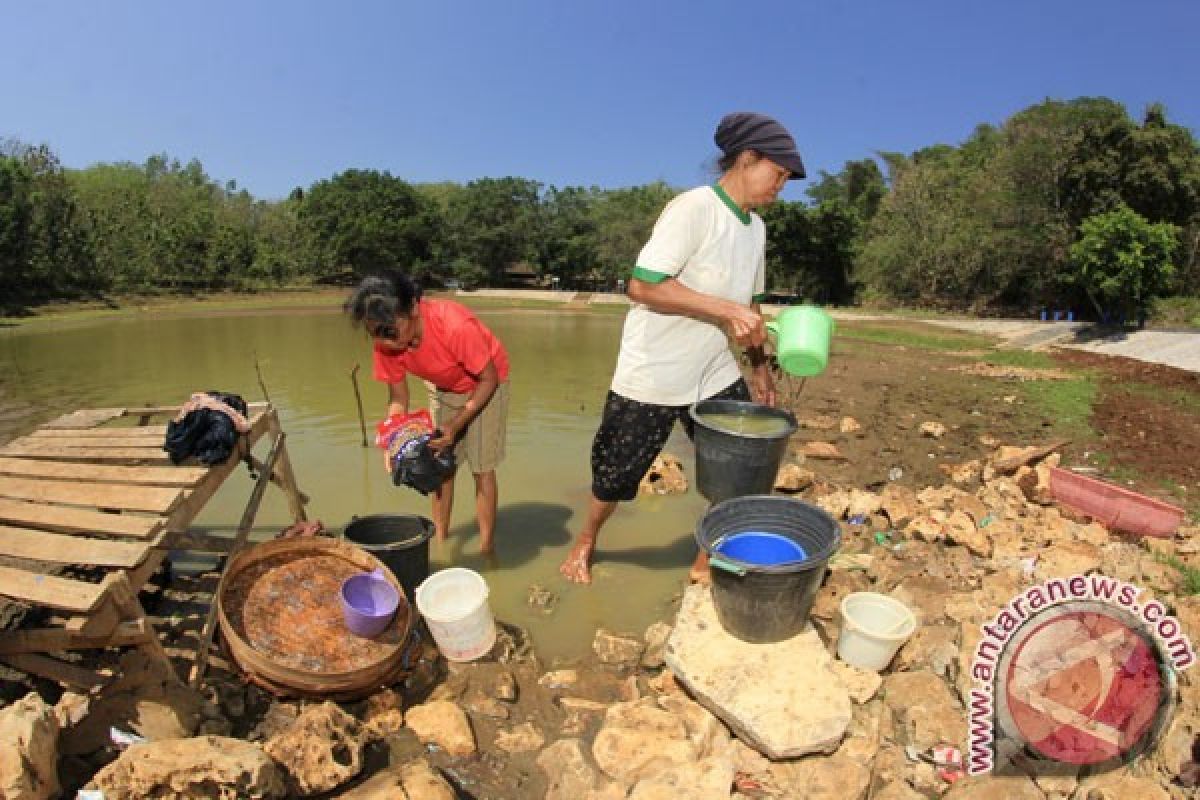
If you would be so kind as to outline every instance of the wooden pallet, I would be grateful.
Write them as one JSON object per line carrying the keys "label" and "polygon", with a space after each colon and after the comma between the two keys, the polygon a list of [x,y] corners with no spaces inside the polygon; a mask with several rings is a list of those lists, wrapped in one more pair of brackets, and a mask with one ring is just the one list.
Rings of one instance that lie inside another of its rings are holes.
{"label": "wooden pallet", "polygon": [[[17,602],[50,610],[50,621],[37,628],[0,631],[0,663],[88,691],[104,683],[105,676],[57,656],[71,651],[133,644],[170,663],[136,595],[161,565],[170,547],[188,547],[190,524],[245,458],[261,472],[233,542],[224,539],[226,550],[241,546],[251,526],[268,481],[285,490],[293,519],[304,521],[307,498],[298,490],[277,413],[270,405],[250,404],[250,431],[227,463],[211,466],[172,466],[163,449],[165,424],[150,424],[152,418],[177,414],[179,406],[79,410],[58,418],[0,448],[0,577],[0,594]],[[98,582],[56,575],[46,565],[87,566]],[[201,679],[212,634],[206,631],[191,678]],[[265,463],[252,455],[254,446],[265,437],[272,445]]]}

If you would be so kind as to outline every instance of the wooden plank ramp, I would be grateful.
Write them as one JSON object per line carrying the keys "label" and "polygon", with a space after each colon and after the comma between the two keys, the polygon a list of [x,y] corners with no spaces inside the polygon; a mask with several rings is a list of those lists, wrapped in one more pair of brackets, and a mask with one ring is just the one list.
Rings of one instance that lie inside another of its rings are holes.
{"label": "wooden plank ramp", "polygon": [[78,429],[93,428],[103,423],[124,415],[126,411],[124,408],[108,408],[106,409],[95,409],[79,410],[59,417],[45,424],[42,428],[57,428]]}
{"label": "wooden plank ramp", "polygon": [[106,592],[103,586],[55,576],[33,574],[20,569],[0,565],[0,594],[19,600],[51,608],[78,613],[90,612],[100,603]]}
{"label": "wooden plank ramp", "polygon": [[0,476],[0,497],[44,503],[57,503],[98,508],[166,514],[182,500],[183,490],[179,488],[134,486],[120,484],[82,483]]}
{"label": "wooden plank ramp", "polygon": [[0,498],[0,522],[20,527],[72,533],[81,533],[102,536],[130,537],[144,539],[152,537],[163,528],[165,521],[162,517],[137,516],[129,514],[111,514],[98,511],[33,503]]}
{"label": "wooden plank ramp", "polygon": [[208,475],[209,468],[201,466],[150,466],[146,467],[103,465],[63,461],[54,461],[24,458],[0,457],[0,474],[74,481],[144,485],[171,486],[193,488]]}
{"label": "wooden plank ramp", "polygon": [[135,567],[142,562],[153,545],[149,542],[128,542],[86,538],[0,525],[0,555],[54,563],[76,564],[106,567],[129,568]]}
{"label": "wooden plank ramp", "polygon": [[140,438],[165,440],[167,425],[162,425],[116,427],[110,426],[87,429],[48,429],[44,428],[33,431],[27,436],[37,438],[77,440],[84,441],[95,438],[118,437]]}
{"label": "wooden plank ramp", "polygon": [[169,456],[160,447],[133,447],[129,446],[111,447],[78,446],[66,445],[23,437],[0,448],[0,456],[14,456],[57,460],[80,461],[90,461],[160,465],[170,464]]}

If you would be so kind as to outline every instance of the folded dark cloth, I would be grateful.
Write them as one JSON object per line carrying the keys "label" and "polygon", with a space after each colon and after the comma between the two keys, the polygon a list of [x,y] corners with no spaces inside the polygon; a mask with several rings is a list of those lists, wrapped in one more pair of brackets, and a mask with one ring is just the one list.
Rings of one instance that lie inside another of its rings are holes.
{"label": "folded dark cloth", "polygon": [[200,395],[194,395],[181,410],[180,416],[168,423],[164,448],[174,465],[192,457],[207,466],[226,462],[236,448],[239,436],[248,428],[246,417],[248,410],[246,403],[239,395],[211,390]]}

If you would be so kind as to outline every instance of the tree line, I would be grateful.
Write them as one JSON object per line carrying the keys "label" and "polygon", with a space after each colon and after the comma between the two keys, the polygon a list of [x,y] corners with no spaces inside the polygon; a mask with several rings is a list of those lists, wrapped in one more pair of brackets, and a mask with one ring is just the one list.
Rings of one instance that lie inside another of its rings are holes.
{"label": "tree line", "polygon": [[[570,288],[611,288],[627,275],[662,206],[679,190],[661,183],[618,189],[549,186],[521,177],[483,178],[466,183],[413,184],[382,170],[346,170],[278,200],[258,200],[231,181],[223,184],[206,175],[202,164],[153,155],[142,164],[116,163],[67,170],[48,146],[0,142],[0,304],[10,311],[51,301],[153,292],[242,291],[321,283],[345,283],[380,269],[404,268],[428,285],[501,286],[520,281]],[[1035,104],[997,126],[981,125],[959,146],[935,145],[911,154],[881,152],[817,177],[803,202],[779,202],[761,211],[768,230],[768,288],[775,293],[816,302],[890,304],[992,312],[1069,306],[1134,313],[1157,295],[1200,296],[1200,150],[1191,130],[1168,122],[1163,108],[1152,105],[1139,123],[1120,104],[1103,97]]]}

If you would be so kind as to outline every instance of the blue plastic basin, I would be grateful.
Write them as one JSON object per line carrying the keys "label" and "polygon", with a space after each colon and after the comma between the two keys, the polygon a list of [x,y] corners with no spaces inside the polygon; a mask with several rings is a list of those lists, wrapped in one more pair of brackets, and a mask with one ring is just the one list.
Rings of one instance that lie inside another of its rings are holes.
{"label": "blue plastic basin", "polygon": [[808,556],[803,546],[791,538],[780,534],[761,531],[746,531],[729,535],[721,539],[714,548],[715,552],[721,555],[747,564],[764,565],[773,565],[806,561]]}

